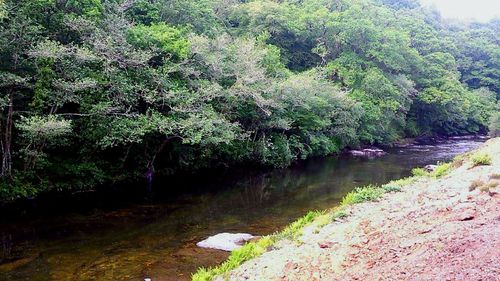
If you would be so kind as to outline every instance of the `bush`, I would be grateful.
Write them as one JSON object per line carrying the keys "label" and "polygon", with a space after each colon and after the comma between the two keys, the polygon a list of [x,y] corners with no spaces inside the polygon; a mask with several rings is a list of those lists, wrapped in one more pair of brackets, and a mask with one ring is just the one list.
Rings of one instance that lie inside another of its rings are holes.
{"label": "bush", "polygon": [[474,155],[473,155],[471,159],[473,164],[473,167],[484,165],[491,165],[492,163],[492,157],[485,153],[478,153]]}

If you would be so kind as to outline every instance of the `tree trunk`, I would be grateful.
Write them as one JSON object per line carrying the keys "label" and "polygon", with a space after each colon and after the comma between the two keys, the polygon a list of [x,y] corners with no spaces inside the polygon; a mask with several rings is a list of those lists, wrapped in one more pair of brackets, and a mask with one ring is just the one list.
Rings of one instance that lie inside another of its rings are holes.
{"label": "tree trunk", "polygon": [[11,91],[9,95],[9,102],[7,110],[7,114],[5,124],[4,133],[2,141],[2,161],[1,172],[0,177],[4,177],[11,176],[12,168],[12,158],[11,151],[12,137],[13,115],[13,91]]}

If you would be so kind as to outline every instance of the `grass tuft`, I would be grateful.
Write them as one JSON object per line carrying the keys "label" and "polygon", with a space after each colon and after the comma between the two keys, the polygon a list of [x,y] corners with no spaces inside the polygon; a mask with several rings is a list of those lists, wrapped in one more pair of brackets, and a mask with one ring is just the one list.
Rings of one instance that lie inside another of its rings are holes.
{"label": "grass tuft", "polygon": [[364,202],[369,201],[374,201],[378,199],[381,195],[385,193],[384,189],[377,186],[372,185],[368,185],[368,186],[357,188],[353,191],[347,194],[343,199],[341,203],[341,206],[345,206]]}
{"label": "grass tuft", "polygon": [[383,185],[382,188],[386,193],[397,192],[401,192],[402,190],[401,186],[397,185],[385,184],[387,185]]}
{"label": "grass tuft", "polygon": [[437,166],[436,168],[432,173],[432,174],[435,178],[439,178],[447,174],[451,171],[452,166],[451,163],[445,163]]}
{"label": "grass tuft", "polygon": [[492,164],[492,160],[491,156],[485,153],[476,153],[471,157],[472,163],[472,167],[474,167],[484,165],[490,165]]}
{"label": "grass tuft", "polygon": [[333,222],[337,220],[338,219],[343,219],[349,216],[348,215],[348,214],[345,208],[346,207],[338,207],[332,212],[330,220]]}
{"label": "grass tuft", "polygon": [[478,179],[477,179],[473,181],[472,181],[471,185],[469,187],[469,191],[473,191],[479,187],[483,186],[484,184],[484,182]]}
{"label": "grass tuft", "polygon": [[429,172],[422,168],[416,168],[412,169],[412,175],[417,177],[428,176],[429,174]]}

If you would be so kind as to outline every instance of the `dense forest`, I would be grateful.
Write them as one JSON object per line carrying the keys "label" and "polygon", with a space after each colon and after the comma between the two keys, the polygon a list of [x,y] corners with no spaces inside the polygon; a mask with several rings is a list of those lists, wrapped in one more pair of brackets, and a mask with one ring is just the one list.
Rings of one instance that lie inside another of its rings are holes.
{"label": "dense forest", "polygon": [[46,191],[79,191],[110,183],[209,167],[223,167],[241,164],[284,167],[296,160],[335,153],[344,148],[368,144],[387,145],[406,137],[486,133],[489,129],[498,133],[500,124],[498,100],[500,96],[500,20],[484,23],[463,23],[442,19],[435,10],[420,6],[417,0],[66,0],[0,0],[0,97],[1,167],[0,200],[32,197]]}

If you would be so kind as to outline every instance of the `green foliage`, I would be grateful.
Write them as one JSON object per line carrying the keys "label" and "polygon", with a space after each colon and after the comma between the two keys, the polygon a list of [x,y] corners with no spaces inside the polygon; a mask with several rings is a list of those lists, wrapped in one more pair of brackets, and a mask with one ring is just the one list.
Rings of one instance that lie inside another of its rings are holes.
{"label": "green foliage", "polygon": [[452,165],[449,163],[445,163],[437,166],[436,168],[432,173],[433,176],[437,178],[439,178],[447,174],[451,171]]}
{"label": "green foliage", "polygon": [[275,239],[279,240],[284,239],[295,239],[299,236],[300,236],[304,227],[312,222],[319,216],[323,214],[324,214],[324,212],[318,211],[311,211],[301,218],[286,227],[285,229],[278,233],[274,235]]}
{"label": "green foliage", "polygon": [[337,219],[343,219],[347,217],[348,215],[348,213],[343,209],[345,208],[339,208],[334,212],[333,213],[331,217],[331,220],[334,221]]}
{"label": "green foliage", "polygon": [[420,177],[429,175],[429,171],[428,173],[425,169],[421,168],[416,168],[412,169],[412,175],[416,177]]}
{"label": "green foliage", "polygon": [[485,153],[475,153],[471,158],[473,168],[474,167],[484,165],[491,165],[492,163],[492,159],[490,155]]}
{"label": "green foliage", "polygon": [[102,4],[101,0],[67,0],[65,5],[68,12],[73,13],[80,15],[89,19],[96,20],[100,18],[104,10],[103,4]]}
{"label": "green foliage", "polygon": [[491,137],[499,137],[500,135],[500,111],[498,110],[500,107],[497,103],[497,111],[492,114],[489,121],[489,133]]}
{"label": "green foliage", "polygon": [[341,203],[341,206],[345,206],[349,205],[356,204],[368,201],[374,201],[378,199],[381,195],[385,193],[384,189],[376,186],[370,185],[367,186],[358,188],[357,188],[353,191],[347,194],[343,199]]}
{"label": "green foliage", "polygon": [[97,184],[139,176],[153,165],[158,172],[247,163],[278,167],[284,167],[297,160],[336,153],[346,147],[369,143],[387,144],[404,137],[435,134],[452,135],[490,132],[493,136],[498,134],[499,61],[498,24],[494,22],[468,25],[449,24],[420,6],[416,1],[362,0],[325,1],[321,0],[290,1],[176,0],[103,1],[99,0],[48,0],[26,1],[0,0],[0,125],[5,154],[2,170],[9,171],[9,179],[2,178],[1,200],[32,196],[44,191],[94,188]]}
{"label": "green foliage", "polygon": [[182,59],[187,57],[189,53],[189,42],[183,35],[183,31],[163,23],[153,24],[149,26],[143,25],[138,25],[133,27],[128,30],[129,33],[127,39],[131,44],[139,48],[157,48],[166,53],[173,55],[177,58]]}

